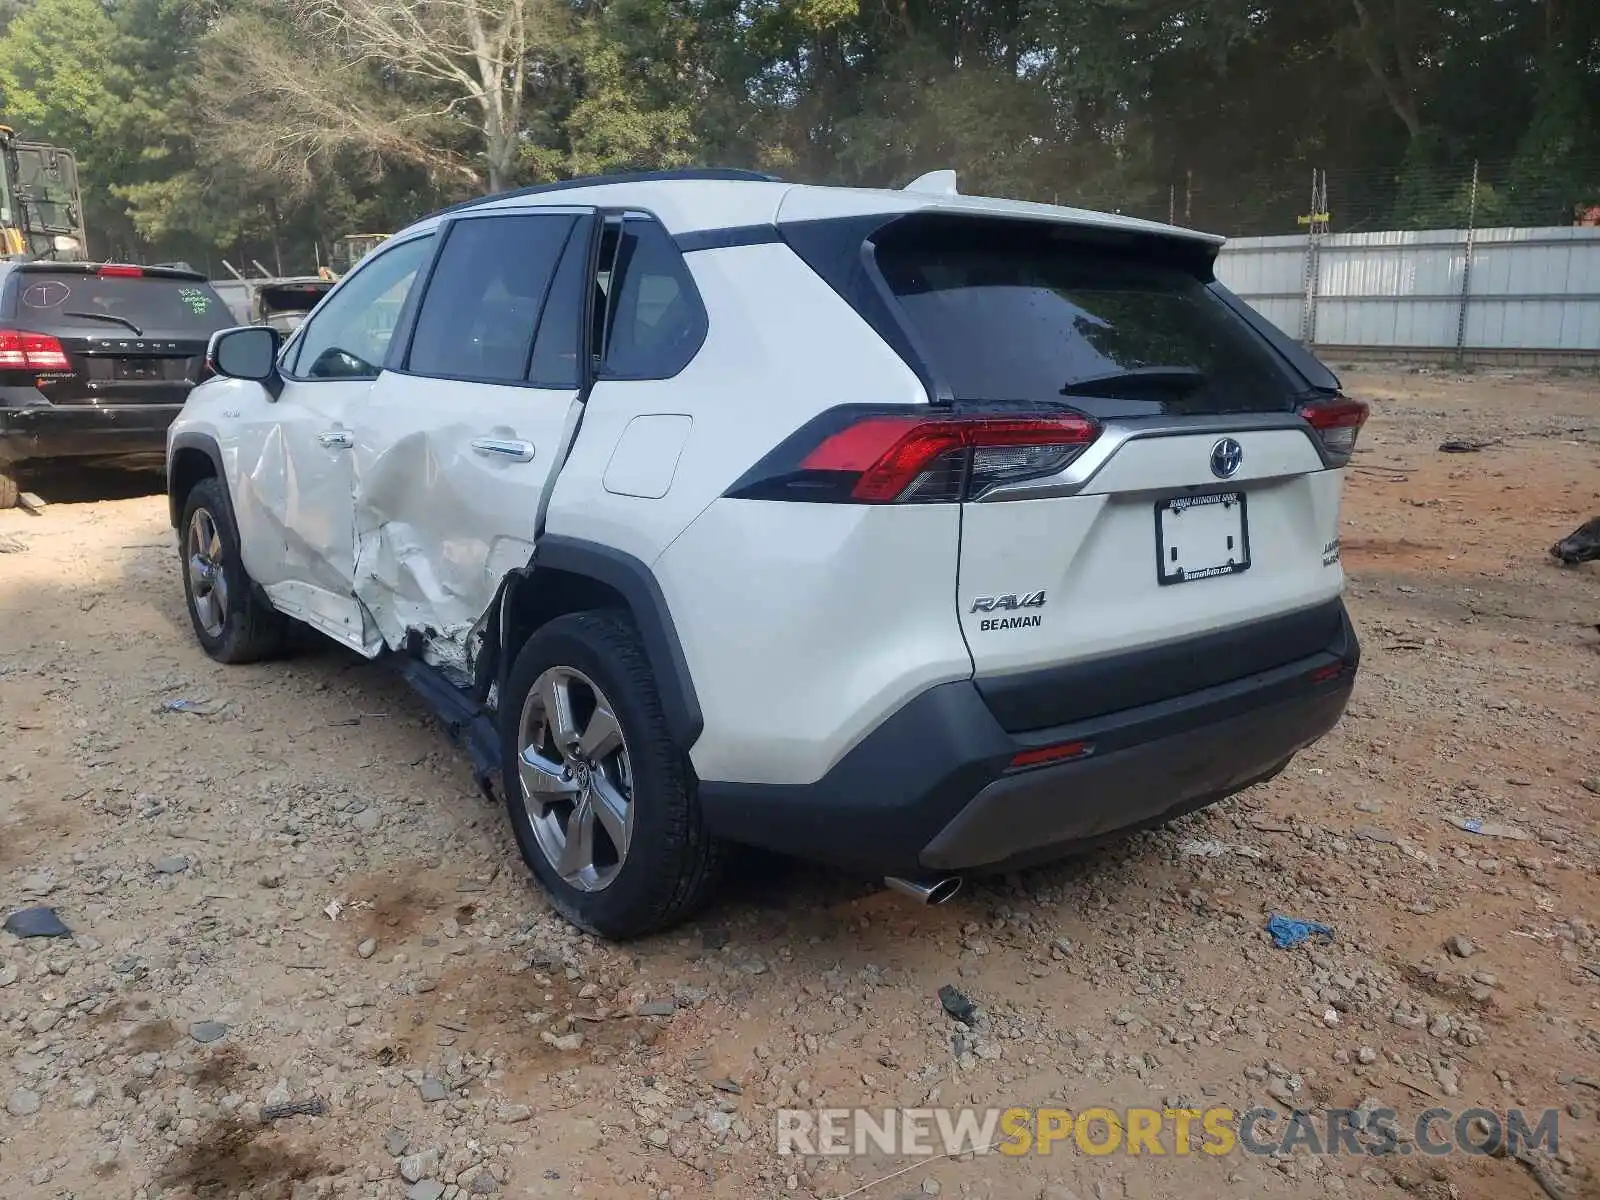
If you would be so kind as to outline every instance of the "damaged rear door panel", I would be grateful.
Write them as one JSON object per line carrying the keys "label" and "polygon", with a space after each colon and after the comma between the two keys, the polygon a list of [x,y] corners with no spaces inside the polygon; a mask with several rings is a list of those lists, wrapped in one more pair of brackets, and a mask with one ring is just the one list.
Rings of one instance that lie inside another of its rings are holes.
{"label": "damaged rear door panel", "polygon": [[423,292],[409,344],[349,415],[354,441],[355,596],[387,646],[399,650],[414,631],[422,635],[429,659],[459,679],[466,673],[468,635],[489,607],[502,577],[530,560],[549,493],[579,424],[586,364],[582,360],[592,255],[599,217],[594,209],[544,208],[466,215],[451,221]]}

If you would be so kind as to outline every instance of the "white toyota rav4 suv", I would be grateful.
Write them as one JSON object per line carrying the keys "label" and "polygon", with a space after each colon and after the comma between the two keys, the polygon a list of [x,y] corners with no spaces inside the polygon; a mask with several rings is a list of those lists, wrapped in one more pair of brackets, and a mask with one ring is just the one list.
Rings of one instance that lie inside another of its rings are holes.
{"label": "white toyota rav4 suv", "polygon": [[1317,361],[1214,281],[1219,238],[1116,216],[957,194],[948,171],[896,191],[793,185],[747,172],[702,170],[582,179],[473,201],[422,219],[361,262],[287,339],[262,326],[215,335],[210,370],[168,435],[169,496],[196,637],[219,662],[257,660],[280,649],[293,619],[369,657],[389,653],[470,751],[481,786],[499,778],[522,854],[557,907],[578,925],[617,938],[680,921],[709,893],[727,844],[753,844],[873,874],[925,899],[946,899],[963,874],[1040,862],[1191,810],[1271,777],[1341,717],[1360,654],[1342,599],[1338,512],[1343,476],[1366,412]]}

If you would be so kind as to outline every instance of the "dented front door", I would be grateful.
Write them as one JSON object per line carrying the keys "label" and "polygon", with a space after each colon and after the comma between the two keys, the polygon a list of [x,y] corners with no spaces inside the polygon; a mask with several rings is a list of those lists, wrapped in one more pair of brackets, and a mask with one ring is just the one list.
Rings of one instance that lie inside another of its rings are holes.
{"label": "dented front door", "polygon": [[244,567],[279,609],[349,644],[361,646],[363,623],[350,591],[354,562],[354,525],[351,499],[353,476],[347,420],[352,404],[370,390],[371,380],[287,380],[275,401],[259,384],[243,384],[233,447],[240,468],[234,496]]}
{"label": "dented front door", "polygon": [[264,389],[237,418],[239,483],[236,506],[248,569],[279,609],[366,653],[376,653],[382,643],[369,625],[354,594],[355,550],[353,414],[381,379],[402,309],[420,271],[432,254],[433,236],[423,235],[392,244],[363,263],[327,297],[284,350],[280,363],[284,384],[275,400]]}
{"label": "dented front door", "polygon": [[583,377],[580,358],[595,220],[592,210],[544,209],[460,216],[447,226],[400,370],[387,371],[353,412],[356,540],[355,594],[389,647],[403,646],[412,630],[421,634],[436,663],[465,668],[467,635],[487,609],[506,572],[528,564],[553,482],[577,425]]}

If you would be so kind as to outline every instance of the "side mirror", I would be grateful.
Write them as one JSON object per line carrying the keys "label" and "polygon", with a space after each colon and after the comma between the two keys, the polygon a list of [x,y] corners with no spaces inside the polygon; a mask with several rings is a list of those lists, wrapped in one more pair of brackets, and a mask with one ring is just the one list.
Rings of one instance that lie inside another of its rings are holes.
{"label": "side mirror", "polygon": [[263,326],[247,326],[223,330],[213,334],[207,350],[207,363],[211,370],[221,376],[258,382],[276,399],[281,392],[282,381],[277,368],[277,359],[280,346],[280,336],[278,330]]}

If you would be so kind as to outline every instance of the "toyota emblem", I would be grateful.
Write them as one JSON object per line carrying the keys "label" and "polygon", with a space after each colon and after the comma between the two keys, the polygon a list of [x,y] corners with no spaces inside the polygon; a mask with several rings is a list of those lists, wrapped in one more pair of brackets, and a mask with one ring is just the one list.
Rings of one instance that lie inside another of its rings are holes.
{"label": "toyota emblem", "polygon": [[1243,450],[1239,442],[1232,438],[1225,438],[1216,442],[1211,451],[1210,458],[1211,470],[1216,477],[1224,479],[1230,478],[1236,474],[1242,462]]}

